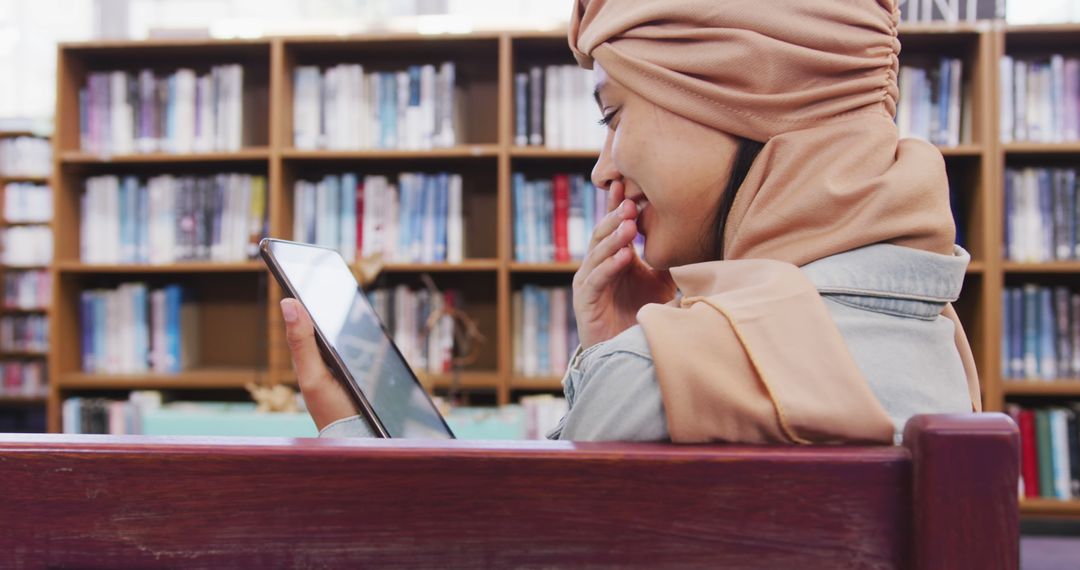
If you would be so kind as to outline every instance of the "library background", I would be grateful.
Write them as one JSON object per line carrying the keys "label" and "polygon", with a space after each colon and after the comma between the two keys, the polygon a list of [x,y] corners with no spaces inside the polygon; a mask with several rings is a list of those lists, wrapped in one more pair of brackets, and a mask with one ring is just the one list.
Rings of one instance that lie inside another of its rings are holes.
{"label": "library background", "polygon": [[[32,432],[312,436],[316,430],[297,397],[278,304],[282,294],[255,254],[258,241],[267,235],[333,247],[349,260],[396,342],[461,437],[540,438],[564,413],[560,379],[577,342],[569,286],[593,224],[605,210],[588,177],[605,135],[592,99],[592,73],[577,68],[564,39],[570,2],[449,0],[307,2],[227,0],[0,0],[0,97],[0,263],[0,432]],[[985,409],[1008,411],[1022,428],[1022,512],[1026,517],[1080,518],[1080,195],[1080,23],[1080,2],[990,2],[951,15],[940,10],[963,2],[904,2],[898,128],[904,134],[938,144],[946,160],[959,241],[973,256],[958,309],[979,361]]]}

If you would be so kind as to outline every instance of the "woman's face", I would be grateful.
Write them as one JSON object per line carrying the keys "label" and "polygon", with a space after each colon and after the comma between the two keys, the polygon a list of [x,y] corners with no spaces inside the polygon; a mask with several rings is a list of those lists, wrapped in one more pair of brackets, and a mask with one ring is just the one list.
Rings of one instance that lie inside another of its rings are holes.
{"label": "woman's face", "polygon": [[637,95],[607,75],[597,62],[596,69],[597,102],[609,129],[603,149],[592,172],[592,181],[598,188],[611,191],[614,185],[622,184],[626,198],[638,204],[640,211],[637,224],[639,232],[645,237],[644,260],[654,268],[661,269],[712,260],[716,229],[714,220],[739,145],[736,138],[674,114]]}

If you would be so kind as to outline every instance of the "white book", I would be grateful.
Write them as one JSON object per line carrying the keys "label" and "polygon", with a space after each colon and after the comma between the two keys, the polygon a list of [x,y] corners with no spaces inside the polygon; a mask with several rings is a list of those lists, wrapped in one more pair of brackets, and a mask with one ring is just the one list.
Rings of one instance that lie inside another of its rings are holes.
{"label": "white book", "polygon": [[194,145],[196,152],[212,152],[214,148],[214,83],[211,73],[198,77],[196,87],[196,108],[197,116],[195,141]]}
{"label": "white book", "polygon": [[1014,92],[1013,96],[1014,108],[1014,140],[1021,142],[1025,142],[1029,141],[1027,115],[1028,106],[1027,63],[1018,59],[1015,63],[1013,79],[1014,79]]}
{"label": "white book", "polygon": [[1070,57],[1065,60],[1064,67],[1065,96],[1064,103],[1064,140],[1069,141],[1075,141],[1080,139],[1080,59]]}
{"label": "white book", "polygon": [[420,81],[420,98],[421,118],[420,148],[429,149],[435,146],[436,116],[436,94],[437,74],[434,66],[429,64],[421,66]]}
{"label": "white book", "polygon": [[568,359],[567,348],[567,337],[568,327],[567,318],[568,290],[564,287],[557,287],[550,290],[549,343],[549,368],[548,373],[552,375],[559,375],[565,371]]}
{"label": "white book", "polygon": [[1050,62],[1049,76],[1050,87],[1049,91],[1050,99],[1050,123],[1051,141],[1061,143],[1064,139],[1064,105],[1066,97],[1064,75],[1064,57],[1060,54],[1052,54]]}
{"label": "white book", "polygon": [[445,147],[454,146],[457,142],[457,137],[455,121],[456,115],[456,68],[454,62],[444,62],[439,69],[439,81],[442,86],[442,100],[439,105],[441,109],[439,125],[437,126],[438,142],[433,146]]}
{"label": "white book", "polygon": [[1063,409],[1053,409],[1049,411],[1052,436],[1051,440],[1052,444],[1054,492],[1057,498],[1066,500],[1072,498],[1071,487],[1071,470],[1068,437],[1067,412]]}
{"label": "white book", "polygon": [[320,128],[319,121],[321,104],[319,96],[321,77],[320,69],[316,66],[297,66],[294,71],[293,128],[293,144],[297,149],[306,150],[313,150],[319,148]]}
{"label": "white book", "polygon": [[399,223],[401,203],[399,185],[390,184],[383,178],[384,195],[383,204],[383,210],[380,216],[383,221],[382,232],[384,236],[382,252],[385,260],[395,260],[400,261],[405,252],[398,249],[399,239],[401,228]]}
{"label": "white book", "polygon": [[229,133],[231,137],[225,150],[230,151],[239,151],[245,143],[243,130],[244,104],[243,75],[243,67],[237,63],[229,66],[231,70],[230,77],[233,83],[233,87],[231,91],[232,96],[229,101],[230,105],[230,112],[228,116],[230,123]]}
{"label": "white book", "polygon": [[134,152],[134,110],[130,96],[128,82],[128,74],[122,71],[115,71],[110,74],[111,83],[110,90],[111,107],[110,112],[111,125],[110,127],[111,139],[110,149],[112,154],[126,154]]}
{"label": "white book", "polygon": [[305,196],[307,189],[307,182],[302,180],[298,180],[294,183],[293,204],[293,227],[292,238],[296,241],[304,241],[306,233],[304,212]]}
{"label": "white book", "polygon": [[447,263],[461,263],[464,258],[464,226],[462,202],[463,198],[463,180],[461,174],[451,174],[449,178],[447,208]]}
{"label": "white book", "polygon": [[377,73],[370,73],[365,76],[365,91],[367,95],[366,99],[368,112],[367,117],[367,148],[379,148],[381,132],[380,125],[380,116],[381,94],[379,87],[379,77]]}
{"label": "white book", "polygon": [[396,82],[396,146],[393,148],[402,149],[409,148],[408,110],[409,102],[409,74],[403,70],[395,73],[394,77]]}
{"label": "white book", "polygon": [[561,139],[558,130],[559,118],[561,114],[559,107],[558,93],[561,91],[558,82],[558,66],[550,65],[545,68],[543,84],[544,88],[544,96],[543,119],[544,127],[543,138],[545,146],[549,148],[560,148]]}
{"label": "white book", "polygon": [[947,129],[948,133],[948,144],[954,146],[959,145],[961,140],[961,103],[963,100],[962,88],[963,84],[962,80],[962,62],[959,58],[950,59],[950,92]]}
{"label": "white book", "polygon": [[1053,117],[1054,118],[1052,99],[1053,93],[1051,67],[1043,65],[1040,70],[1038,88],[1039,92],[1037,97],[1040,129],[1040,137],[1038,140],[1045,142],[1052,142],[1054,135]]}
{"label": "white book", "polygon": [[176,100],[174,104],[177,110],[176,114],[174,152],[179,153],[190,153],[194,151],[195,120],[196,116],[195,101],[196,76],[194,71],[190,69],[181,69],[176,72]]}
{"label": "white book", "polygon": [[557,72],[559,79],[558,107],[560,112],[558,119],[558,130],[561,138],[559,148],[577,148],[578,142],[573,139],[573,134],[576,130],[577,125],[573,124],[576,118],[575,107],[575,97],[576,93],[574,79],[574,66],[562,65],[557,67]]}

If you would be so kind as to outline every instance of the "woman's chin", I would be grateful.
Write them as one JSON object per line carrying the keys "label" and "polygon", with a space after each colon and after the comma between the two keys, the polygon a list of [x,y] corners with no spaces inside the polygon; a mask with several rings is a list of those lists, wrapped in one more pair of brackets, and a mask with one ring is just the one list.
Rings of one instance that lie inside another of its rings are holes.
{"label": "woman's chin", "polygon": [[641,256],[644,263],[654,270],[663,271],[670,269],[671,265],[670,257],[663,252],[656,250],[659,248],[650,248],[647,240]]}

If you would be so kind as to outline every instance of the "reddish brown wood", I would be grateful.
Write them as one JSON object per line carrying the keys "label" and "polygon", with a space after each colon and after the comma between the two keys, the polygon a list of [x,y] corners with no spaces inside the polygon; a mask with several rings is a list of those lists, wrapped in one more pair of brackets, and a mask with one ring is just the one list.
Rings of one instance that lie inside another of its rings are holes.
{"label": "reddish brown wood", "polygon": [[[905,447],[711,447],[619,444],[428,442],[373,440],[316,440],[0,435],[0,482],[7,495],[0,505],[0,550],[14,567],[477,567],[907,568],[911,531],[911,457]],[[980,423],[967,431],[942,437],[965,442],[990,479],[1009,467],[982,463]],[[955,524],[983,528],[973,519],[1003,497],[987,493],[972,516],[957,518]],[[909,434],[922,443],[939,439],[917,428]]]}
{"label": "reddish brown wood", "polygon": [[905,432],[905,446],[911,450],[913,469],[913,566],[918,569],[1016,569],[1019,563],[1018,507],[1019,438],[1017,428],[1009,417],[999,413],[959,416],[919,416],[908,422]]}

